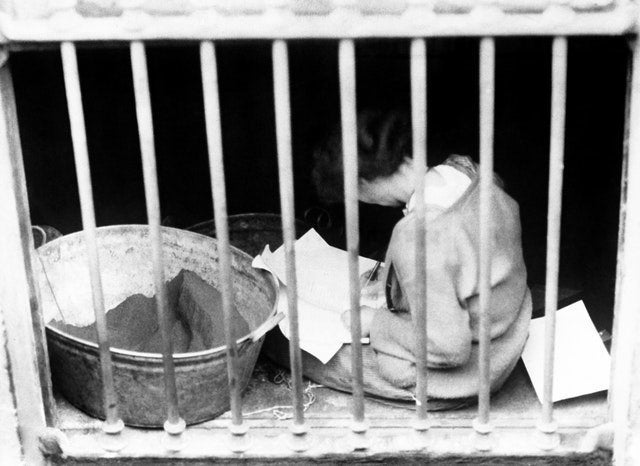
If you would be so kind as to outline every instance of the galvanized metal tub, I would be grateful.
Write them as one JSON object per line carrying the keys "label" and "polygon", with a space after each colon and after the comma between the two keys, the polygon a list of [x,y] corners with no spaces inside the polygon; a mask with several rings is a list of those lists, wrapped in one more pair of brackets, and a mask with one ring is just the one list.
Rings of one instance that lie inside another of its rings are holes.
{"label": "galvanized metal tub", "polygon": [[[228,216],[230,241],[232,245],[253,256],[260,254],[268,243],[273,251],[283,244],[282,218],[279,214],[265,213],[248,213]],[[214,220],[209,220],[189,227],[188,230],[216,238],[216,229]],[[311,227],[300,220],[295,220],[296,238],[302,237]]]}
{"label": "galvanized metal tub", "polygon": [[[101,379],[97,344],[68,334],[55,327],[54,320],[60,320],[62,312],[65,322],[84,327],[95,322],[84,238],[81,232],[55,239],[38,249],[39,259],[36,263],[45,320],[53,384],[73,405],[95,417],[104,418]],[[154,296],[150,242],[147,226],[127,225],[98,228],[98,240],[101,270],[106,310],[112,309],[133,293]],[[251,257],[232,246],[232,278],[235,304],[239,313],[247,320],[251,333],[239,339],[239,384],[242,389],[246,388],[262,345],[265,333],[276,325],[282,316],[277,313],[277,283],[269,273],[251,267]],[[120,415],[125,423],[132,426],[161,427],[166,419],[166,409],[161,355],[111,348],[115,385],[119,400]],[[174,355],[180,414],[188,424],[198,423],[215,417],[229,409],[228,381],[224,346],[203,351]],[[162,227],[165,279],[170,280],[183,269],[193,271],[211,285],[220,290],[217,240],[195,233]]]}

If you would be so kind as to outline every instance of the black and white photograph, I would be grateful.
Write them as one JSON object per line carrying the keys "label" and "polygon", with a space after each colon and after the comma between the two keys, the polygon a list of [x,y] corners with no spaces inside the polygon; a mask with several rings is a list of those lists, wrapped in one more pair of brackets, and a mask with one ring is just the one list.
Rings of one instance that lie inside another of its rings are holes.
{"label": "black and white photograph", "polygon": [[440,465],[640,465],[640,2],[636,0],[0,0],[0,465],[417,464]]}

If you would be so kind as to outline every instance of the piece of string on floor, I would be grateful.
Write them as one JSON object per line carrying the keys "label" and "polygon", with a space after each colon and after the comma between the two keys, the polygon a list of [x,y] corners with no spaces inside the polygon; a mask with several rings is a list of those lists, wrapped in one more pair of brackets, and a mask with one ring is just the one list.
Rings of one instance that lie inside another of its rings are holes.
{"label": "piece of string on floor", "polygon": [[[275,419],[282,421],[292,419],[294,408],[292,405],[275,405],[273,406],[246,413],[244,413],[244,416],[250,416],[270,412],[272,413]],[[323,387],[323,385],[313,383],[309,381],[303,391],[303,411],[307,411],[308,408],[316,402],[317,398],[314,389]],[[283,370],[279,370],[273,377],[272,382],[277,385],[285,385],[288,390],[292,391],[292,380],[289,374]]]}

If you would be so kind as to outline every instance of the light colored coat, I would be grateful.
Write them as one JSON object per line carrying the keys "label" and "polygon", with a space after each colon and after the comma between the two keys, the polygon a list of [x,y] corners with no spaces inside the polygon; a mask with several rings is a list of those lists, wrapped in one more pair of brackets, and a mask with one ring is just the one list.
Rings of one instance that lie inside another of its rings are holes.
{"label": "light colored coat", "polygon": [[[428,393],[431,398],[462,398],[476,396],[478,389],[478,329],[479,177],[473,172],[471,185],[454,204],[427,223],[426,250],[427,274],[427,359],[429,371]],[[491,294],[489,307],[490,331],[490,379],[492,390],[499,388],[517,363],[527,338],[532,306],[522,252],[519,210],[517,203],[495,184],[490,206],[491,218]],[[381,309],[376,312],[371,327],[371,346],[375,350],[380,375],[395,387],[411,389],[416,385],[415,354],[417,344],[415,320],[416,298],[415,255],[415,212],[410,212],[395,226],[387,253],[384,282],[388,288],[388,305],[393,310]]]}

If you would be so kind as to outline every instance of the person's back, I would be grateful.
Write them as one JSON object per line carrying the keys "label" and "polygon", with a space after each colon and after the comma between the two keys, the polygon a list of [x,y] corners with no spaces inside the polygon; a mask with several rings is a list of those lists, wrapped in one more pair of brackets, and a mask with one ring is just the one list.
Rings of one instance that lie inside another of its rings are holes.
{"label": "person's back", "polygon": [[[479,191],[477,167],[468,157],[452,156],[444,164],[429,168],[425,181],[425,199],[427,206],[427,322],[429,379],[427,384],[430,409],[452,409],[466,404],[478,394],[478,313]],[[365,393],[383,397],[411,400],[416,382],[415,355],[417,348],[415,320],[415,219],[412,210],[414,205],[415,167],[412,157],[410,125],[404,112],[364,111],[358,117],[358,200],[367,203],[405,208],[406,216],[395,226],[388,249],[383,283],[387,292],[387,306],[377,309],[361,306],[360,313],[363,336],[369,336],[371,344],[362,347],[363,381]],[[518,204],[502,190],[495,176],[491,210],[492,246],[491,298],[489,309],[491,331],[490,354],[490,378],[492,391],[498,389],[513,369],[526,342],[531,314],[531,301],[521,247]],[[327,202],[340,202],[343,198],[342,149],[338,131],[315,154],[313,181],[320,198]],[[348,391],[352,388],[351,345],[345,345],[326,365],[303,351],[303,371],[306,376],[326,386]],[[288,344],[273,337],[265,346],[274,359],[288,365]],[[348,310],[343,316],[349,326]]]}
{"label": "person's back", "polygon": [[[470,182],[462,194],[443,210],[437,205],[435,214],[428,215],[426,242],[427,284],[427,360],[430,370],[428,388],[430,397],[441,398],[469,397],[477,393],[479,303],[478,298],[479,204],[479,190],[478,175],[471,173]],[[515,366],[525,344],[531,313],[531,301],[526,282],[526,271],[522,255],[519,213],[517,203],[495,184],[491,204],[491,292],[488,310],[490,323],[491,383],[493,389],[497,389]],[[380,374],[395,386],[410,388],[415,385],[415,357],[417,331],[415,325],[416,293],[415,262],[415,213],[410,210],[394,229],[387,253],[384,282],[387,289],[387,309],[377,309],[370,325],[371,344],[376,353]],[[429,207],[428,183],[426,200]]]}

